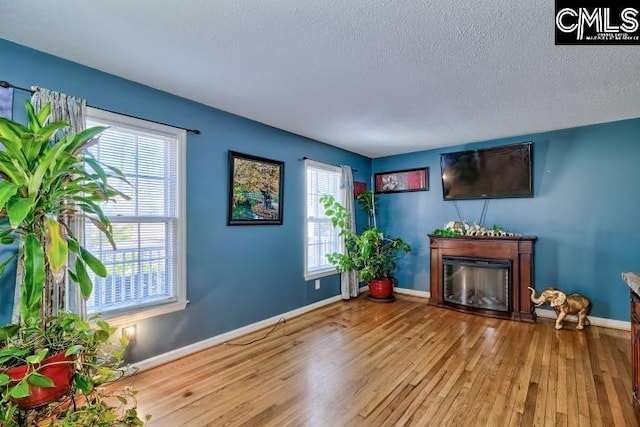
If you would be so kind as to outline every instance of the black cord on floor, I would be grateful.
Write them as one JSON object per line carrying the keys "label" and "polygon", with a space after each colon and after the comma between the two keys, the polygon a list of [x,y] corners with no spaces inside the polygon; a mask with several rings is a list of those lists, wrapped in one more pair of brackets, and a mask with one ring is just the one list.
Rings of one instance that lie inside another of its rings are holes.
{"label": "black cord on floor", "polygon": [[257,342],[267,338],[281,323],[286,323],[286,319],[282,316],[265,335],[261,337],[247,342],[239,343],[229,342],[225,342],[225,345],[238,346],[246,346]]}

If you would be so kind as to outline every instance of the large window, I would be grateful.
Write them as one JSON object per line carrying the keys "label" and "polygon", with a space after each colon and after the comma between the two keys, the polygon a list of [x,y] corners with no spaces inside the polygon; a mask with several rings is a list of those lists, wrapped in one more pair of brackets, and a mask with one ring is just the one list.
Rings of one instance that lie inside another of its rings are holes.
{"label": "large window", "polygon": [[115,179],[109,183],[128,196],[129,200],[119,199],[114,203],[108,203],[101,206],[112,224],[116,249],[90,221],[82,225],[85,246],[103,262],[109,272],[106,278],[94,277],[94,291],[87,303],[87,313],[102,313],[105,317],[132,316],[144,317],[181,309],[186,305],[185,260],[184,236],[185,232],[184,199],[184,161],[186,133],[178,129],[95,109],[89,108],[87,126],[110,126],[101,136],[98,143],[89,149],[98,160],[123,172],[128,183]]}
{"label": "large window", "polygon": [[341,168],[309,160],[305,160],[306,188],[305,255],[305,280],[310,280],[336,273],[335,267],[328,262],[326,254],[341,251],[341,244],[338,234],[338,230],[333,227],[330,220],[324,213],[324,209],[319,203],[319,196],[326,194],[333,195],[338,201],[342,201],[343,197],[341,189]]}

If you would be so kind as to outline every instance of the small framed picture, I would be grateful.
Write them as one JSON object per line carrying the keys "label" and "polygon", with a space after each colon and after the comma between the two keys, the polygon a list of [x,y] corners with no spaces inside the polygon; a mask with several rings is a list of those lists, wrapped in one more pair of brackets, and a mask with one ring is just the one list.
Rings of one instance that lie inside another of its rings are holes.
{"label": "small framed picture", "polygon": [[419,191],[427,191],[429,188],[429,168],[419,168],[415,169],[411,169],[379,173],[375,173],[375,193],[393,193]]}
{"label": "small framed picture", "polygon": [[229,176],[228,225],[281,225],[283,221],[283,200],[284,162],[231,151],[229,151]]}
{"label": "small framed picture", "polygon": [[364,182],[355,181],[354,184],[354,197],[356,197],[356,199],[359,195],[367,190],[367,184]]}

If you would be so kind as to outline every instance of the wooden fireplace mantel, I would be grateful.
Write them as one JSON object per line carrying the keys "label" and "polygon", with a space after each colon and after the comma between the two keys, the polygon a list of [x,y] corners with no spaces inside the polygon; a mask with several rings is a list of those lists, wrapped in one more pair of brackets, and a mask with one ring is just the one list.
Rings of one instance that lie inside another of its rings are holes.
{"label": "wooden fireplace mantel", "polygon": [[[535,322],[536,316],[533,305],[530,300],[529,286],[533,287],[533,261],[535,236],[503,237],[473,237],[469,236],[451,237],[444,237],[429,235],[430,241],[430,304],[493,317],[503,318],[527,322]],[[504,312],[445,305],[442,291],[443,277],[443,257],[460,257],[505,260],[511,260],[512,276],[510,294],[510,312]]]}

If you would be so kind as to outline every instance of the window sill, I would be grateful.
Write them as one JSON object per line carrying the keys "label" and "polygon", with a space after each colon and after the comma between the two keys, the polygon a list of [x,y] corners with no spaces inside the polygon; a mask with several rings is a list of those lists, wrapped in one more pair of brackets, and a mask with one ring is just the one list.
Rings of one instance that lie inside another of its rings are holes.
{"label": "window sill", "polygon": [[182,301],[176,301],[142,308],[134,309],[122,312],[117,312],[105,314],[101,317],[112,326],[117,327],[145,319],[183,310],[185,309],[189,301],[187,299]]}
{"label": "window sill", "polygon": [[329,276],[334,275],[340,273],[335,269],[331,270],[330,270],[319,272],[309,274],[305,274],[304,277],[305,281],[309,281]]}

